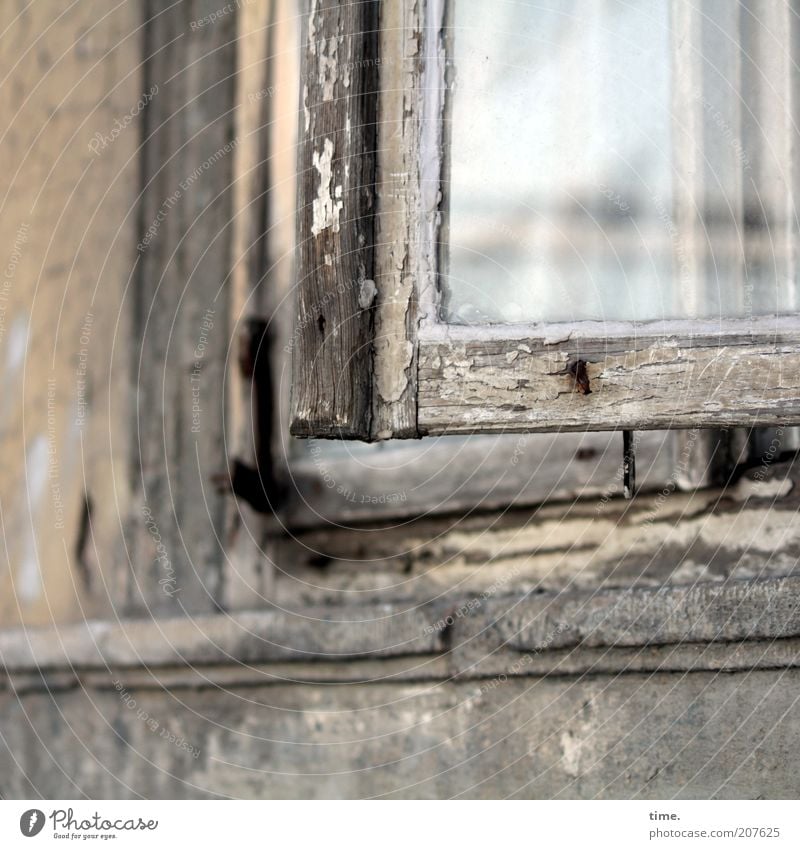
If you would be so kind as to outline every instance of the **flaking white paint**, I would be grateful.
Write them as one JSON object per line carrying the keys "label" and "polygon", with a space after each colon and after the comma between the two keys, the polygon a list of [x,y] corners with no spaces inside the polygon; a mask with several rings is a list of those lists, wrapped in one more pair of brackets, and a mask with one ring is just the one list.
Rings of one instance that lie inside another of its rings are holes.
{"label": "flaking white paint", "polygon": [[315,237],[328,228],[332,228],[334,232],[339,232],[339,224],[340,214],[343,206],[341,186],[336,186],[333,197],[331,193],[332,171],[332,162],[334,151],[334,142],[329,138],[325,138],[322,152],[313,151],[313,165],[319,174],[320,184],[317,190],[317,195],[313,202],[312,224],[311,231]]}

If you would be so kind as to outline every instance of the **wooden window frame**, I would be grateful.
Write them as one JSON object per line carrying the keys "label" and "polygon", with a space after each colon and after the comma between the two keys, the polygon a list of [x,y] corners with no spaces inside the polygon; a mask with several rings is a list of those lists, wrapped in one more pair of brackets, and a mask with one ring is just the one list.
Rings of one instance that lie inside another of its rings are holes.
{"label": "wooden window frame", "polygon": [[[301,87],[299,61],[293,50],[274,56],[273,44],[300,46],[300,26],[289,3],[271,10],[250,5],[242,9],[237,64],[236,135],[243,140],[236,151],[234,254],[238,259],[231,272],[231,334],[238,339],[228,376],[230,404],[228,424],[230,470],[215,479],[241,499],[231,523],[244,521],[259,537],[258,522],[247,510],[247,504],[259,514],[277,509],[282,524],[293,529],[402,519],[526,506],[579,497],[608,496],[621,490],[620,453],[616,435],[601,433],[466,436],[443,440],[375,442],[366,453],[354,447],[343,450],[307,439],[298,445],[288,437],[288,365],[295,340],[290,309],[293,282],[294,208],[296,105]],[[652,433],[637,438],[637,482],[642,491],[656,490],[670,480],[678,463],[688,468],[678,476],[680,488],[695,488],[715,480],[710,458],[720,456],[712,432],[693,440],[690,464],[679,434]],[[269,358],[272,379],[262,370]],[[261,336],[266,324],[270,336]]]}
{"label": "wooden window frame", "polygon": [[[475,433],[785,426],[800,423],[800,318],[793,316],[675,321],[459,326],[440,323],[437,284],[440,241],[446,241],[441,212],[444,159],[443,137],[446,61],[443,32],[446,0],[424,0],[411,4],[315,1],[308,15],[304,61],[299,166],[297,313],[290,430],[294,436],[375,440],[458,433]],[[571,366],[583,360],[592,393],[577,392]]]}

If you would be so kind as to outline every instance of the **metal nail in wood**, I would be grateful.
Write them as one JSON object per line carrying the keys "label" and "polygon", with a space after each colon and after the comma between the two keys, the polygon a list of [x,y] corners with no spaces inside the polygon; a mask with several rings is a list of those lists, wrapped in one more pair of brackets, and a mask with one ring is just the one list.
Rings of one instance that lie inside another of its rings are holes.
{"label": "metal nail in wood", "polygon": [[633,431],[627,430],[623,430],[623,489],[625,498],[630,499],[634,497],[636,484],[635,477],[635,445],[633,437]]}

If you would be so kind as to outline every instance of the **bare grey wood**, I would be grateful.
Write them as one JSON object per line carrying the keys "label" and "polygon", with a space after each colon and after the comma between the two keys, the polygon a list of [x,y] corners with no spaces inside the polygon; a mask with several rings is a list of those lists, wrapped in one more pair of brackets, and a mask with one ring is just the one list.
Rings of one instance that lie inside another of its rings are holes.
{"label": "bare grey wood", "polygon": [[514,599],[496,599],[487,606],[487,616],[505,646],[518,651],[543,651],[550,648],[661,645],[688,642],[734,642],[751,639],[775,639],[800,635],[799,579],[791,577],[756,581],[734,581],[721,584],[706,583],[692,586],[593,592],[552,597],[534,596],[521,601]]}
{"label": "bare grey wood", "polygon": [[[355,463],[350,453],[321,461],[313,456],[292,463],[292,490],[281,518],[293,528],[312,527],[326,521],[365,523],[414,516],[472,512],[586,498],[621,489],[620,453],[621,438],[615,433],[535,434],[505,437],[489,435],[398,444]],[[639,466],[639,487],[644,493],[664,486],[672,472],[676,452],[674,445],[676,434],[650,432],[637,435],[636,450]]]}
{"label": "bare grey wood", "polygon": [[[512,329],[452,327],[420,344],[419,426],[427,434],[512,431],[643,429],[797,424],[800,420],[800,331],[794,318],[772,318],[721,322],[660,322],[616,326],[587,322],[561,327],[553,325],[535,335]],[[579,358],[586,362],[591,394],[578,392],[569,366]]]}
{"label": "bare grey wood", "polygon": [[[513,667],[513,673],[550,672],[565,660],[565,671],[576,671],[564,649],[636,648],[705,643],[712,644],[787,639],[800,637],[799,578],[596,593],[527,596],[515,595],[490,600],[477,609],[466,609],[471,599],[450,597],[426,606],[364,605],[303,609],[296,615],[276,610],[178,619],[86,623],[59,628],[0,631],[0,665],[5,673],[47,670],[171,667],[323,662],[333,664],[362,659],[438,656],[453,651],[450,673],[474,677],[476,662],[488,669]],[[733,663],[733,655],[710,650],[709,666],[724,669],[726,656]],[[596,654],[587,657],[607,668],[616,665],[613,659]],[[695,651],[674,663],[684,669],[690,659],[703,666]],[[546,663],[514,663],[529,653]],[[500,651],[506,653],[500,665],[485,661]],[[797,665],[797,658],[784,655],[782,664]],[[754,666],[754,652],[742,652]],[[375,670],[385,680],[385,668]],[[660,655],[669,668],[669,655]],[[423,666],[416,676],[427,677]],[[587,668],[585,658],[576,668]],[[407,667],[403,676],[414,677]]]}
{"label": "bare grey wood", "polygon": [[17,697],[28,693],[66,691],[80,687],[116,690],[118,685],[143,690],[229,689],[238,686],[326,683],[353,684],[378,684],[423,681],[431,682],[481,680],[493,682],[495,686],[509,678],[529,676],[574,676],[652,672],[740,671],[758,669],[788,669],[800,667],[800,639],[789,638],[779,640],[700,644],[690,643],[664,646],[566,649],[521,654],[510,650],[498,650],[484,656],[472,656],[467,652],[417,656],[358,658],[336,661],[279,661],[243,664],[233,661],[222,664],[138,667],[113,665],[107,670],[61,666],[49,669],[25,669],[0,671],[0,692],[11,689]]}
{"label": "bare grey wood", "polygon": [[157,86],[159,91],[145,110],[137,275],[132,308],[133,360],[131,370],[136,405],[130,473],[135,491],[126,536],[130,566],[123,610],[176,613],[182,609],[196,612],[214,610],[221,591],[225,502],[209,485],[210,477],[224,466],[223,391],[228,340],[228,289],[225,284],[230,270],[230,225],[235,152],[239,143],[234,126],[236,11],[219,19],[212,28],[191,27],[197,17],[215,10],[210,0],[200,4],[175,4],[147,18],[145,51],[146,87]]}
{"label": "bare grey wood", "polygon": [[372,399],[372,341],[374,284],[374,195],[378,44],[378,2],[313,0],[306,21],[298,173],[297,315],[293,343],[293,385],[291,431],[296,436],[338,437],[369,440]]}
{"label": "bare grey wood", "polygon": [[238,663],[242,664],[275,661],[343,660],[358,657],[385,657],[431,653],[440,650],[439,635],[427,626],[438,617],[424,608],[402,605],[375,604],[303,609],[296,614],[275,610],[241,612],[230,615],[209,615],[163,619],[158,621],[140,620],[90,622],[58,629],[34,629],[0,632],[0,667],[6,670],[30,668],[133,666]]}

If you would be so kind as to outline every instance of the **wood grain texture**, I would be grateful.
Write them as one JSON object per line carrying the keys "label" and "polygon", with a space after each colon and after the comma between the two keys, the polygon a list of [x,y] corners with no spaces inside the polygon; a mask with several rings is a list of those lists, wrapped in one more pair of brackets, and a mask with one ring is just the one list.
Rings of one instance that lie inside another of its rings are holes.
{"label": "wood grain texture", "polygon": [[[399,517],[414,517],[508,509],[562,500],[568,501],[619,491],[621,438],[617,433],[533,434],[507,437],[491,435],[396,443],[355,463],[351,453],[321,461],[317,455],[292,463],[293,489],[282,520],[294,529],[311,528],[327,522],[392,522]],[[640,434],[636,446],[641,491],[654,491],[668,480],[677,455],[675,433],[649,432]],[[701,459],[697,460],[701,472],[709,465]],[[405,543],[397,538],[395,547],[402,551]]]}
{"label": "wood grain texture", "polygon": [[381,5],[379,131],[376,180],[377,199],[375,277],[377,291],[375,304],[374,379],[372,433],[375,439],[416,437],[417,363],[416,337],[419,317],[417,283],[422,257],[417,231],[421,216],[421,187],[420,128],[424,103],[421,70],[423,58],[423,21],[425,2],[411,4],[385,3]]}
{"label": "wood grain texture", "polygon": [[374,159],[377,104],[378,2],[313,1],[306,21],[298,175],[297,315],[293,343],[293,384],[291,432],[295,435],[370,440],[373,302],[375,293],[373,251],[374,235]]}
{"label": "wood grain texture", "polygon": [[[794,318],[727,321],[716,326],[708,322],[652,323],[618,333],[588,321],[565,329],[548,328],[548,336],[515,333],[513,338],[494,338],[491,333],[466,327],[452,328],[421,343],[419,363],[419,422],[421,432],[431,434],[472,432],[637,429],[782,425],[800,423],[800,332]],[[578,393],[568,367],[578,359],[585,360],[592,394]]]}
{"label": "wood grain texture", "polygon": [[504,645],[518,651],[543,651],[551,648],[661,645],[687,642],[731,642],[752,639],[775,639],[800,634],[800,608],[798,604],[798,578],[715,584],[572,594],[560,597],[533,596],[509,605],[509,599],[498,599],[489,605],[488,618],[496,617],[495,629]]}
{"label": "wood grain texture", "polygon": [[[224,467],[223,398],[228,347],[228,306],[235,151],[241,140],[235,135],[236,12],[223,16],[213,26],[193,28],[192,23],[218,8],[212,0],[195,3],[181,2],[161,11],[158,3],[148,3],[145,45],[147,87],[159,86],[145,116],[137,277],[135,291],[131,369],[136,407],[132,431],[134,503],[126,532],[130,561],[124,610],[167,613],[213,611],[219,602],[224,559],[221,547],[225,525],[225,497],[213,491],[208,478]],[[145,507],[151,511],[150,525],[142,514]]]}
{"label": "wood grain texture", "polygon": [[[513,674],[552,673],[555,664],[566,660],[565,671],[585,668],[587,659],[601,660],[597,653],[572,663],[562,652],[573,647],[583,650],[678,646],[689,656],[673,663],[677,668],[719,666],[732,656],[712,650],[707,662],[685,649],[686,644],[734,644],[739,652],[742,642],[796,638],[800,633],[800,612],[797,605],[800,578],[611,593],[522,596],[506,596],[469,609],[470,598],[444,597],[436,604],[414,607],[402,605],[358,605],[303,609],[296,614],[274,611],[241,612],[228,617],[208,616],[147,621],[95,622],[63,627],[0,632],[0,657],[4,674],[44,670],[174,668],[231,664],[312,663],[344,664],[357,660],[450,655],[449,676],[480,677],[476,668],[508,670]],[[423,666],[404,671],[401,677],[427,677]],[[619,668],[613,657],[605,657],[606,668]],[[782,664],[798,665],[795,657],[782,657]],[[434,666],[433,676],[444,671]],[[519,662],[530,654],[530,662]]]}

